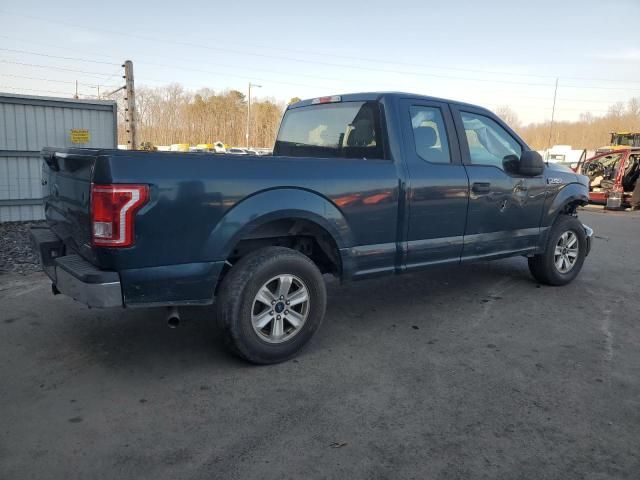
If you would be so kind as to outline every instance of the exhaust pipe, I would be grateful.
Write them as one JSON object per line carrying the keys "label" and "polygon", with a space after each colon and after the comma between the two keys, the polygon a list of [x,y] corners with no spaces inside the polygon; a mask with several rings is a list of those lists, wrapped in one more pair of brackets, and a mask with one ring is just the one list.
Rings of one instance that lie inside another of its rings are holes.
{"label": "exhaust pipe", "polygon": [[173,329],[178,327],[178,326],[180,322],[180,316],[179,312],[178,307],[172,306],[174,307],[168,307],[167,319],[167,323],[168,327]]}

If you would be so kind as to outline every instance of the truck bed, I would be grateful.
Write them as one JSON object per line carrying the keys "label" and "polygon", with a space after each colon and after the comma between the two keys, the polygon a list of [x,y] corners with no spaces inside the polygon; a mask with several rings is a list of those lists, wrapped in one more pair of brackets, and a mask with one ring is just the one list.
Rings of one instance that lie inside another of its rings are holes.
{"label": "truck bed", "polygon": [[[395,163],[385,160],[370,160],[261,156],[237,156],[225,154],[46,148],[42,154],[49,166],[45,179],[45,214],[53,231],[64,241],[66,252],[77,255],[99,269],[119,272],[130,287],[124,286],[126,294],[145,303],[167,302],[185,297],[187,290],[202,284],[203,279],[212,278],[212,285],[228,254],[228,246],[240,229],[250,228],[252,218],[273,207],[269,202],[281,204],[284,197],[290,204],[290,214],[295,214],[297,205],[309,210],[309,201],[319,209],[328,230],[345,230],[344,219],[349,223],[352,234],[340,248],[352,248],[361,245],[383,246],[395,256],[396,229],[398,206],[398,174]],[[149,202],[135,215],[135,244],[130,248],[114,248],[96,247],[91,244],[91,183],[96,184],[149,184]],[[261,201],[245,209],[236,206],[261,193]],[[156,285],[153,292],[142,284],[153,284],[155,277],[167,279]],[[212,291],[199,291],[196,298],[212,298]],[[362,254],[364,270],[367,266],[365,250]]]}

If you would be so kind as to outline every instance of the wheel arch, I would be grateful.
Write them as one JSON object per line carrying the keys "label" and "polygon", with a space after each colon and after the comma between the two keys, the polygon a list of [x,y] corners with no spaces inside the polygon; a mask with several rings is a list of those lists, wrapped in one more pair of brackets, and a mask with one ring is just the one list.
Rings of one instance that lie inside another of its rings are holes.
{"label": "wheel arch", "polygon": [[540,236],[538,247],[539,251],[544,251],[547,245],[549,233],[553,225],[561,215],[574,215],[578,206],[583,206],[588,204],[588,194],[585,193],[586,188],[583,184],[573,183],[567,185],[558,192],[553,198],[548,207],[544,211],[541,223]]}
{"label": "wheel arch", "polygon": [[205,256],[218,260],[228,260],[241,241],[270,237],[291,236],[299,232],[312,235],[317,234],[326,237],[337,254],[341,264],[340,252],[354,245],[351,231],[343,214],[333,203],[319,194],[305,190],[290,188],[282,188],[265,191],[251,196],[233,207],[218,223],[207,239]]}
{"label": "wheel arch", "polygon": [[573,183],[567,185],[556,194],[550,204],[545,210],[541,224],[542,227],[550,227],[561,214],[572,214],[578,206],[583,206],[588,204],[588,194],[585,192],[586,188],[583,184]]}

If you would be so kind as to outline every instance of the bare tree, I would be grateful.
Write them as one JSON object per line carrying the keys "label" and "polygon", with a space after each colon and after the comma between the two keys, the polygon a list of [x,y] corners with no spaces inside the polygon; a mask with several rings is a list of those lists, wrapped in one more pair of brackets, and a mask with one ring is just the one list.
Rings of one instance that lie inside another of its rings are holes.
{"label": "bare tree", "polygon": [[[602,116],[596,116],[589,112],[582,113],[576,122],[554,122],[554,143],[571,145],[577,149],[594,149],[608,144],[610,139],[609,134],[614,131],[640,131],[640,98],[633,98],[626,104],[619,102],[611,106],[606,114]],[[542,122],[521,127],[519,131],[528,144],[537,149],[545,148],[547,142],[549,129],[549,122]]]}
{"label": "bare tree", "polygon": [[520,127],[521,123],[518,116],[514,110],[510,106],[506,105],[502,105],[497,107],[495,113],[513,129],[516,130]]}
{"label": "bare tree", "polygon": [[[192,92],[186,91],[180,84],[172,84],[163,87],[153,88],[141,86],[137,90],[138,120],[138,132],[141,142],[150,142],[156,145],[169,145],[175,143],[185,143],[194,144],[221,141],[229,145],[239,145],[243,143],[246,125],[246,104],[245,95],[241,92],[234,90],[216,92],[207,88]],[[257,146],[272,147],[284,107],[284,103],[279,103],[269,99],[254,99],[252,103],[252,120],[253,143]],[[123,144],[125,131],[124,118],[120,118],[119,135]],[[121,96],[117,99],[122,102]]]}

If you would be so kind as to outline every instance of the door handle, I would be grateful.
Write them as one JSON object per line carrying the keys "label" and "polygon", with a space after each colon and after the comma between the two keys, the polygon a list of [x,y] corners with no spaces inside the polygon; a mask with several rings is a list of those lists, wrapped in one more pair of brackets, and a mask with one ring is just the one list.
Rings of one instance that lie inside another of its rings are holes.
{"label": "door handle", "polygon": [[486,182],[474,182],[472,186],[472,191],[475,193],[489,193],[490,191],[490,183]]}

